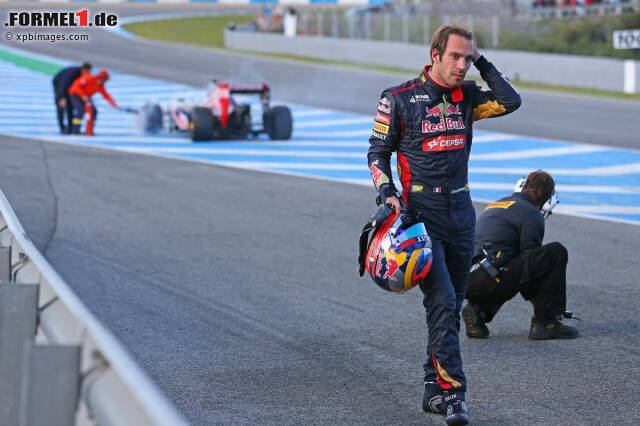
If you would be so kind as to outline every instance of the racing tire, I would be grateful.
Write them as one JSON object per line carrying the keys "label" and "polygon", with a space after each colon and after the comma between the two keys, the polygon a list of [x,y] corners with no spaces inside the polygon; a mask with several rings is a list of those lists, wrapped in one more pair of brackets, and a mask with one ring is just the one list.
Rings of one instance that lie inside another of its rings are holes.
{"label": "racing tire", "polygon": [[252,127],[252,119],[249,110],[248,110],[242,114],[241,119],[241,126],[240,139],[244,139],[248,138],[249,134],[251,133]]}
{"label": "racing tire", "polygon": [[159,104],[144,104],[141,110],[143,120],[144,132],[147,133],[155,134],[161,131],[163,127],[163,113],[161,108]]}
{"label": "racing tire", "polygon": [[285,106],[275,106],[264,113],[264,127],[266,132],[272,140],[287,140],[291,138],[293,126],[293,121],[290,109]]}
{"label": "racing tire", "polygon": [[214,126],[214,118],[210,109],[203,107],[195,107],[192,112],[190,127],[189,131],[192,141],[196,142],[201,141],[209,141],[213,138]]}

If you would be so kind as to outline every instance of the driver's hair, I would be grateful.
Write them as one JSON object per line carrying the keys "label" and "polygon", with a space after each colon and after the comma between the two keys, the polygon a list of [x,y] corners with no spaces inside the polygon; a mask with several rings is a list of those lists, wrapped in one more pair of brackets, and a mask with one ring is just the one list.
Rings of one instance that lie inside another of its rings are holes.
{"label": "driver's hair", "polygon": [[430,58],[434,48],[437,50],[440,57],[444,54],[450,35],[454,34],[460,36],[469,40],[473,40],[473,34],[470,29],[462,25],[457,24],[455,25],[443,25],[437,28],[432,37],[431,43]]}
{"label": "driver's hair", "polygon": [[537,170],[530,173],[527,178],[523,188],[521,192],[527,193],[533,200],[534,204],[541,205],[545,203],[552,195],[555,189],[555,182],[550,174],[541,170]]}

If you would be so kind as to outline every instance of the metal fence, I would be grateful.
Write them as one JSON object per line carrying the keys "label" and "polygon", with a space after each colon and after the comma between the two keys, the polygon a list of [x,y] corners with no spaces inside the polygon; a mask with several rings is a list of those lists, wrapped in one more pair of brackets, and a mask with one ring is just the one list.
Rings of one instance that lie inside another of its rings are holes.
{"label": "metal fence", "polygon": [[537,23],[546,18],[558,19],[569,19],[585,16],[595,16],[625,13],[631,11],[640,11],[640,0],[627,0],[594,4],[587,6],[533,6],[534,2],[495,0],[484,1],[476,0],[450,0],[446,2],[435,1],[430,3],[406,4],[391,3],[386,5],[366,8],[341,9],[335,8],[324,9],[312,8],[299,11],[298,20],[298,34],[343,38],[425,44],[429,43],[432,32],[441,24],[458,23],[466,25],[472,29],[481,48],[497,48],[500,43],[500,34],[506,31],[526,34],[534,36],[538,35],[545,29]]}

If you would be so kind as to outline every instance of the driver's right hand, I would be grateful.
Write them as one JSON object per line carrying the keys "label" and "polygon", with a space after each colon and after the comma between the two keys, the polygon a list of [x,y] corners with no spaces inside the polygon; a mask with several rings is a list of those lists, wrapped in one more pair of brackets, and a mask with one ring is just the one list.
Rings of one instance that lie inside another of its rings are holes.
{"label": "driver's right hand", "polygon": [[401,205],[400,201],[397,197],[393,196],[392,196],[385,198],[385,204],[389,204],[393,207],[394,211],[398,214],[400,214],[401,210]]}

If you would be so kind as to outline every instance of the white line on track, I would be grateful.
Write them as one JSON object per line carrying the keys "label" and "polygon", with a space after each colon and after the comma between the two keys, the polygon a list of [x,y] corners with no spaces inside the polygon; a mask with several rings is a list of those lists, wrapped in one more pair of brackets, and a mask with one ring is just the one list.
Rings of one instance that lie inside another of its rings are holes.
{"label": "white line on track", "polygon": [[477,135],[473,136],[472,143],[475,144],[481,144],[485,143],[498,142],[512,140],[517,139],[513,135],[496,133],[497,134]]}
{"label": "white line on track", "polygon": [[368,171],[367,164],[357,165],[353,165],[329,163],[325,164],[313,163],[306,163],[298,162],[294,163],[278,162],[259,162],[237,161],[217,161],[217,163],[223,165],[231,167],[248,168],[253,167],[263,169],[294,169],[317,170],[355,171]]}
{"label": "white line on track", "polygon": [[601,205],[565,205],[559,204],[558,207],[559,211],[566,213],[580,213],[603,214],[615,214],[636,215],[640,215],[640,207],[632,206],[623,206]]}
{"label": "white line on track", "polygon": [[[615,194],[631,194],[640,195],[640,187],[630,187],[601,185],[581,185],[559,184],[555,187],[559,192],[576,193],[592,193]],[[510,192],[513,190],[513,184],[491,183],[484,182],[482,183],[471,183],[471,189],[488,190],[498,190]]]}
{"label": "white line on track", "polygon": [[594,146],[586,146],[576,146],[556,147],[541,149],[535,149],[489,153],[475,154],[471,153],[471,160],[509,160],[535,158],[554,157],[564,155],[569,155],[600,152],[610,150],[609,148]]}
{"label": "white line on track", "polygon": [[[297,137],[322,138],[331,137],[366,137],[368,141],[368,139],[371,134],[371,129],[363,130],[339,131],[298,131],[294,129],[294,136]],[[369,122],[373,122],[372,118]]]}
{"label": "white line on track", "polygon": [[[593,185],[557,185],[556,188],[560,193],[594,193],[617,194],[640,195],[640,187],[601,186]],[[510,194],[513,189],[513,184],[497,183],[491,183],[487,182],[477,183],[471,182],[470,185],[471,191],[476,190],[490,190],[505,191]],[[356,184],[371,184],[371,179],[343,179],[346,181]]]}
{"label": "white line on track", "polygon": [[358,117],[356,118],[337,119],[327,120],[319,120],[311,121],[303,123],[297,125],[296,128],[307,128],[326,127],[342,125],[373,124],[373,118],[367,117]]}
{"label": "white line on track", "polygon": [[[640,173],[640,163],[633,163],[629,164],[594,167],[588,168],[544,169],[549,173],[554,176],[615,176],[619,175]],[[488,167],[469,167],[469,173],[486,174],[519,175],[528,175],[532,170],[529,168],[510,168]]]}
{"label": "white line on track", "polygon": [[250,149],[235,149],[213,148],[189,148],[169,147],[165,148],[127,147],[121,147],[122,151],[135,152],[141,152],[152,151],[157,153],[176,154],[198,154],[221,155],[236,155],[259,156],[275,156],[282,157],[286,156],[295,157],[322,158],[346,158],[363,159],[363,153],[359,152],[353,153],[338,152],[316,151],[268,150]]}

